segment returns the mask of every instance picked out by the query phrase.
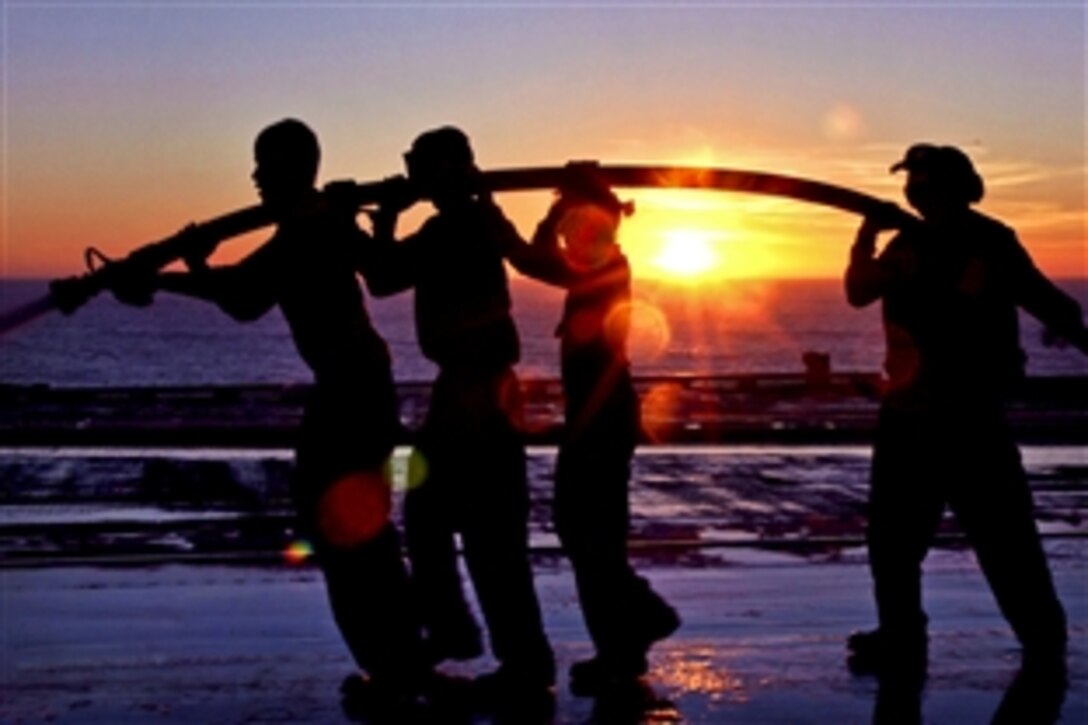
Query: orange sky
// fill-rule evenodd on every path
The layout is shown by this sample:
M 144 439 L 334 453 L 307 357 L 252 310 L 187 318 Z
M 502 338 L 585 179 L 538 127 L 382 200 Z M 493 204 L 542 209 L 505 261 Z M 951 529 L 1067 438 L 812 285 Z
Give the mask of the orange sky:
M 959 145 L 973 157 L 989 189 L 980 209 L 1013 226 L 1041 268 L 1056 277 L 1088 276 L 1086 253 L 1084 7 L 1028 11 L 1007 7 L 928 9 L 796 7 L 781 9 L 547 8 L 362 8 L 68 5 L 36 6 L 31 2 L 4 11 L 3 218 L 0 277 L 50 277 L 78 273 L 87 244 L 117 256 L 195 221 L 253 203 L 250 145 L 259 128 L 287 115 L 304 119 L 318 131 L 324 148 L 323 180 L 347 177 L 369 180 L 400 172 L 400 155 L 419 131 L 452 122 L 470 132 L 483 168 L 552 165 L 578 158 L 608 162 L 707 165 L 784 173 L 830 182 L 901 202 L 900 179 L 886 172 L 907 146 L 921 140 Z M 857 220 L 848 214 L 793 202 L 734 194 L 658 191 L 624 194 L 638 205 L 619 237 L 640 277 L 671 277 L 705 285 L 727 277 L 834 277 L 840 275 Z M 499 201 L 526 235 L 548 205 L 547 193 L 501 195 Z M 219 260 L 233 260 L 255 241 L 226 244 Z
M 789 200 L 733 193 L 677 190 L 620 190 L 621 197 L 635 200 L 636 213 L 624 221 L 619 236 L 638 276 L 702 284 L 728 278 L 816 278 L 840 275 L 858 218 L 848 213 Z M 7 230 L 10 239 L 19 240 L 5 251 L 5 274 L 14 277 L 51 277 L 79 273 L 83 246 L 94 245 L 111 255 L 121 255 L 143 243 L 165 236 L 191 220 L 199 220 L 255 201 L 243 192 L 221 197 L 197 187 L 182 196 L 148 178 L 149 188 L 137 192 L 92 186 L 68 190 L 72 198 L 85 200 L 57 206 L 58 194 L 66 193 L 61 183 L 47 185 L 53 193 L 34 196 L 13 188 Z M 1043 202 L 1015 197 L 998 186 L 980 208 L 1015 226 L 1041 269 L 1057 277 L 1087 276 L 1084 241 L 1085 215 L 1070 201 L 1064 209 L 1058 199 Z M 548 205 L 548 192 L 500 194 L 499 202 L 527 237 Z M 246 238 L 225 243 L 215 258 L 221 263 L 236 259 L 264 238 L 261 232 Z M 854 183 L 856 188 L 897 201 L 899 178 L 884 180 L 879 185 Z M 423 207 L 401 224 L 405 232 L 427 212 Z M 779 168 L 770 163 L 747 168 Z

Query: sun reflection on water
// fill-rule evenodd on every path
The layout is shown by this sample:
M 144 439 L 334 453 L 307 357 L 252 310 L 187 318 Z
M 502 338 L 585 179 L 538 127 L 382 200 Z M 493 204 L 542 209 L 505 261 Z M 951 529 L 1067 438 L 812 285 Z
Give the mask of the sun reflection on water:
M 729 701 L 742 703 L 748 701 L 750 697 L 748 689 L 742 679 L 721 666 L 722 654 L 721 649 L 703 645 L 693 645 L 681 649 L 671 650 L 658 660 L 653 669 L 651 676 L 654 680 L 670 690 L 671 695 L 705 695 L 713 702 Z

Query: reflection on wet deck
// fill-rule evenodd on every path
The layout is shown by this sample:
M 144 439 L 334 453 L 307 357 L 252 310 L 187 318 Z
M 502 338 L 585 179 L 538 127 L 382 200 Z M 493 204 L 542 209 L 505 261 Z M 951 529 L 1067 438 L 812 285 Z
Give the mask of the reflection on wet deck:
M 1037 724 L 1085 722 L 1088 715 L 1088 593 L 1083 584 L 1088 541 L 1047 542 L 1057 587 L 1070 616 L 1072 639 L 1068 663 L 1068 689 L 1052 678 L 1023 678 L 1018 648 L 969 552 L 937 549 L 926 563 L 926 594 L 932 629 L 929 675 L 920 688 L 903 689 L 850 673 L 845 663 L 845 635 L 874 621 L 865 561 L 815 562 L 794 556 L 766 560 L 753 550 L 730 550 L 728 565 L 708 568 L 658 563 L 639 567 L 682 616 L 682 628 L 650 652 L 650 672 L 642 687 L 619 698 L 596 700 L 571 695 L 564 681 L 570 664 L 592 653 L 578 609 L 569 568 L 560 561 L 537 567 L 537 588 L 560 669 L 555 715 L 544 720 L 515 719 L 510 722 L 559 725 L 619 723 L 902 723 L 954 723 L 1000 722 Z M 336 688 L 352 665 L 328 613 L 320 574 L 313 567 L 177 565 L 14 569 L 4 572 L 1 670 L 4 674 L 0 719 L 12 722 L 282 722 L 313 723 L 343 722 Z M 467 676 L 493 668 L 493 659 L 447 666 L 451 674 Z M 482 717 L 438 721 L 478 725 L 496 721 Z
M 174 559 L 276 560 L 297 540 L 288 489 L 292 461 L 288 450 L 0 448 L 0 565 L 80 557 L 102 561 L 110 556 Z M 725 549 L 748 546 L 824 559 L 847 557 L 863 542 L 869 459 L 868 448 L 861 446 L 644 446 L 634 458 L 631 489 L 631 553 L 644 561 L 681 561 L 693 566 L 719 566 Z M 1037 520 L 1046 537 L 1079 537 L 1088 533 L 1088 449 L 1077 446 L 1025 447 L 1024 460 L 1035 495 Z M 529 462 L 532 497 L 530 537 L 536 552 L 553 555 L 559 550 L 551 519 L 554 447 L 532 447 Z M 399 449 L 397 470 L 402 489 L 407 475 L 406 449 Z M 950 517 L 940 530 L 946 541 L 955 542 L 958 532 Z
M 666 690 L 681 696 L 694 695 L 704 696 L 710 703 L 718 703 L 726 700 L 737 703 L 742 703 L 748 700 L 746 683 L 739 677 L 717 663 L 730 660 L 730 653 L 717 651 L 704 643 L 671 649 L 656 661 L 649 678 Z

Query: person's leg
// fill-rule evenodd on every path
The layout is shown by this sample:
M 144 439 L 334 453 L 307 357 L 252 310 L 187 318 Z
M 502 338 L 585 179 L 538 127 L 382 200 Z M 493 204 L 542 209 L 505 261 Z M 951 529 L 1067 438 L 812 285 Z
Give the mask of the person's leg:
M 392 524 L 387 524 L 374 538 L 347 548 L 318 545 L 317 555 L 323 571 L 332 612 L 342 636 L 358 666 L 367 673 L 375 684 L 386 689 L 408 693 L 421 689 L 430 665 L 424 661 L 418 623 L 407 572 L 401 557 L 399 536 Z
M 406 539 L 413 580 L 424 626 L 428 632 L 427 645 L 429 656 L 436 662 L 446 659 L 465 660 L 479 656 L 483 650 L 480 630 L 463 591 L 455 543 L 455 534 L 460 507 L 456 498 L 457 438 L 456 421 L 447 378 L 441 375 L 434 385 L 431 405 L 417 449 L 413 456 L 409 478 L 412 482 L 405 497 L 404 514 Z
M 677 615 L 630 566 L 627 549 L 629 522 L 628 486 L 630 451 L 622 448 L 608 449 L 607 445 L 589 446 L 565 446 L 560 453 L 556 471 L 555 516 L 556 531 L 571 562 L 587 629 L 596 647 L 597 655 L 595 664 L 582 663 L 572 669 L 572 680 L 596 680 L 608 677 L 640 675 L 646 671 L 646 653 L 653 642 L 671 634 L 679 624 Z
M 315 385 L 307 404 L 299 434 L 293 494 L 303 534 L 313 542 L 324 577 L 333 617 L 348 648 L 361 672 L 349 675 L 341 687 L 344 711 L 399 716 L 417 711 L 420 696 L 430 690 L 433 675 L 430 663 L 423 657 L 420 624 L 397 531 L 391 520 L 392 499 L 389 460 L 398 434 L 397 400 L 387 359 L 374 358 L 371 369 L 360 369 L 356 383 L 333 387 Z
M 633 617 L 627 609 L 613 607 L 616 597 L 626 598 L 627 588 L 626 527 L 626 485 L 619 491 L 615 490 L 615 479 L 609 480 L 606 467 L 586 451 L 565 445 L 559 452 L 555 474 L 554 517 L 556 532 L 572 567 L 585 623 L 598 654 L 603 652 L 615 655 L 629 634 Z
M 922 564 L 941 520 L 945 503 L 940 490 L 942 473 L 925 416 L 885 410 L 881 411 L 872 463 L 867 542 L 878 621 L 877 636 L 851 638 L 851 646 L 860 657 L 856 664 L 859 669 L 874 669 L 894 651 L 924 659 L 927 619 L 923 609 L 921 584 Z
M 489 633 L 495 658 L 510 675 L 530 686 L 551 686 L 555 680 L 555 662 L 545 634 L 542 614 L 533 581 L 532 567 L 529 558 L 529 501 L 524 454 L 519 445 L 494 445 L 487 461 L 475 471 L 473 489 L 480 496 L 467 514 L 461 538 L 465 547 L 466 561 Z
M 472 442 L 464 439 L 459 462 L 458 491 L 464 498 L 462 536 L 466 561 L 488 629 L 493 652 L 506 678 L 517 686 L 548 687 L 554 683 L 555 671 L 553 654 L 544 632 L 541 612 L 534 585 L 528 547 L 529 492 L 525 453 L 520 433 L 511 423 L 509 407 L 517 404 L 503 397 L 512 395 L 511 387 L 517 384 L 511 370 L 500 375 L 475 381 L 473 394 L 464 398 L 472 403 L 467 413 L 476 423 L 463 429 L 474 433 Z
M 306 481 L 321 481 L 329 476 L 304 452 L 299 457 L 301 482 L 295 485 L 295 495 L 303 530 L 314 542 L 318 563 L 322 569 L 335 622 L 353 658 L 387 697 L 408 696 L 422 689 L 430 667 L 422 660 L 419 624 L 396 529 L 389 520 L 390 502 L 389 481 L 383 469 L 355 470 L 343 475 L 324 486 L 306 486 Z
M 426 480 L 406 494 L 404 512 L 407 547 L 412 567 L 412 579 L 424 626 L 427 631 L 427 650 L 433 661 L 473 659 L 483 653 L 480 629 L 470 608 L 463 589 L 456 548 L 453 517 L 441 478 L 444 466 L 438 464 L 432 468 Z
M 1057 656 L 1064 654 L 1067 635 L 1065 614 L 1055 589 L 1033 514 L 1034 505 L 1018 449 L 1002 416 L 995 415 L 972 422 L 973 434 L 967 453 L 969 460 L 953 489 L 952 506 L 975 552 L 1000 608 L 1028 655 Z

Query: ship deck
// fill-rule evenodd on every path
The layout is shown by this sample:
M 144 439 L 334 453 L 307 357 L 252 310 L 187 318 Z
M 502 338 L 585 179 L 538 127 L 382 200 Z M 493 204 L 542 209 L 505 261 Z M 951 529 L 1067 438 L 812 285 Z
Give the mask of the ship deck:
M 1088 716 L 1088 594 L 1084 540 L 1047 542 L 1058 588 L 1070 617 L 1072 637 L 1067 688 L 1055 681 L 1027 690 L 1017 683 L 1018 649 L 968 551 L 938 550 L 928 559 L 925 582 L 932 636 L 929 675 L 921 691 L 899 689 L 847 671 L 843 641 L 849 631 L 873 623 L 867 568 L 860 550 L 827 559 L 735 549 L 712 559 L 636 560 L 637 565 L 680 612 L 685 622 L 675 636 L 653 649 L 648 684 L 656 697 L 649 706 L 572 697 L 561 678 L 554 717 L 540 719 L 530 712 L 518 714 L 511 722 L 592 723 L 684 722 L 693 723 L 987 723 L 1083 723 Z M 57 723 L 242 722 L 347 723 L 339 705 L 338 684 L 353 667 L 329 617 L 319 573 L 313 567 L 172 565 L 13 569 L 3 573 L 0 721 Z M 538 591 L 561 671 L 592 652 L 578 610 L 569 569 L 557 558 L 536 561 Z M 466 677 L 494 666 L 486 659 L 448 670 Z M 455 717 L 441 711 L 436 722 L 492 722 L 484 716 Z

